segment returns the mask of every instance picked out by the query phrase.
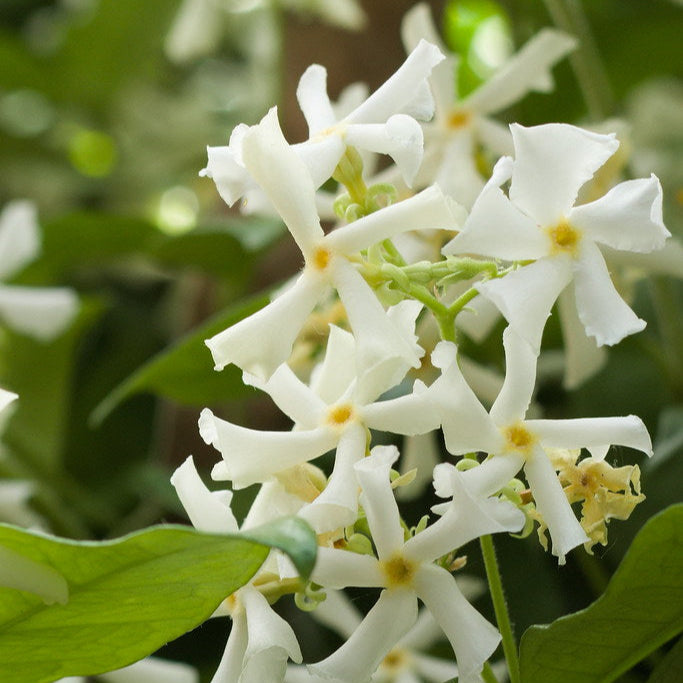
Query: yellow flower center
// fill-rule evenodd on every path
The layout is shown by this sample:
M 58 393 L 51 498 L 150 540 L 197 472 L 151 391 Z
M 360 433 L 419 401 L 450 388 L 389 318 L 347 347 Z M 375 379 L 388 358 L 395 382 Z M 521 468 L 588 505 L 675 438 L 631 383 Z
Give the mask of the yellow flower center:
M 333 426 L 340 427 L 346 424 L 353 419 L 354 415 L 353 405 L 349 404 L 341 404 L 333 406 L 329 411 L 327 418 L 328 423 L 332 424 Z
M 563 252 L 571 255 L 575 255 L 581 236 L 580 231 L 575 228 L 564 218 L 556 225 L 547 229 L 547 231 L 552 243 L 552 248 L 554 252 Z
M 408 667 L 410 659 L 409 653 L 399 648 L 394 648 L 386 655 L 380 665 L 380 670 L 386 674 L 394 676 Z
M 417 568 L 417 565 L 400 554 L 396 554 L 387 560 L 379 563 L 386 578 L 386 588 L 392 588 L 405 587 L 411 584 Z
M 313 266 L 317 269 L 322 271 L 326 269 L 330 262 L 332 255 L 329 249 L 322 247 L 318 247 L 314 252 L 311 261 Z
M 535 437 L 521 422 L 507 427 L 503 430 L 503 434 L 506 440 L 508 450 L 510 450 L 524 453 L 528 452 L 535 442 Z
M 447 123 L 448 128 L 455 130 L 466 127 L 470 123 L 472 116 L 470 112 L 466 110 L 455 110 L 448 116 Z

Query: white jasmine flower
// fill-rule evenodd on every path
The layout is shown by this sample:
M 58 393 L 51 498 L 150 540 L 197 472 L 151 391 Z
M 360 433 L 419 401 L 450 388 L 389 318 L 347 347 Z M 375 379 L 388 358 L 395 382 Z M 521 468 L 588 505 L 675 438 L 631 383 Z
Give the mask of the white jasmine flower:
M 416 622 L 383 659 L 371 679 L 373 683 L 443 683 L 458 676 L 457 665 L 453 661 L 424 654 L 432 646 L 443 639 L 443 631 L 429 610 L 422 608 L 419 612 Z M 326 599 L 311 613 L 316 621 L 324 625 L 346 639 L 350 638 L 362 622 L 362 615 L 342 591 L 328 590 Z M 289 664 L 285 678 L 285 683 L 321 683 L 331 680 L 310 673 L 305 666 Z M 464 596 L 470 601 L 484 590 L 480 582 L 466 576 L 457 578 L 457 582 Z
M 621 182 L 598 200 L 578 206 L 574 205 L 579 190 L 617 149 L 618 141 L 614 137 L 597 134 L 566 124 L 550 124 L 527 128 L 512 123 L 511 128 L 515 146 L 516 160 L 505 157 L 498 162 L 491 179 L 475 203 L 461 233 L 444 247 L 443 253 L 477 253 L 512 261 L 534 259 L 533 263 L 497 279 L 478 284 L 479 291 L 496 304 L 513 328 L 538 351 L 545 322 L 557 297 L 572 281 L 579 317 L 588 335 L 595 337 L 598 345 L 612 345 L 645 326 L 618 294 L 611 281 L 599 244 L 619 250 L 646 252 L 661 248 L 670 234 L 662 223 L 662 190 L 656 177 Z M 509 178 L 511 182 L 508 198 L 499 187 Z
M 201 414 L 199 425 L 202 438 L 221 452 L 223 459 L 214 469 L 213 478 L 231 480 L 235 489 L 265 481 L 290 468 L 318 457 L 336 447 L 335 465 L 326 488 L 315 500 L 298 513 L 319 532 L 325 532 L 355 522 L 357 507 L 357 491 L 353 466 L 366 455 L 367 429 L 410 435 L 428 432 L 438 427 L 440 418 L 433 408 L 429 389 L 417 381 L 413 393 L 386 400 L 376 400 L 386 391 L 400 382 L 408 366 L 397 375 L 395 365 L 385 364 L 355 377 L 355 343 L 351 334 L 332 325 L 325 360 L 313 378 L 311 387 L 301 382 L 285 363 L 265 383 L 252 378 L 246 379 L 268 393 L 279 407 L 295 424 L 294 430 L 287 432 L 260 431 L 244 428 L 218 418 L 206 408 Z M 390 311 L 401 327 L 407 322 L 399 320 L 406 312 L 413 321 L 420 307 L 412 301 Z
M 549 92 L 554 85 L 550 69 L 576 46 L 576 39 L 556 29 L 543 29 L 529 41 L 484 83 L 464 98 L 459 99 L 455 91 L 458 57 L 446 51 L 439 38 L 427 4 L 420 2 L 405 15 L 402 26 L 402 36 L 406 50 L 412 50 L 417 41 L 424 38 L 438 45 L 447 55 L 446 59 L 434 68 L 430 81 L 436 104 L 434 120 L 425 126 L 425 159 L 416 184 L 435 182 L 465 206 L 471 206 L 484 185 L 484 180 L 476 167 L 475 156 L 476 145 L 480 144 L 498 156 L 512 153 L 512 144 L 508 129 L 490 117 L 520 100 L 530 91 Z
M 433 115 L 434 104 L 427 82 L 431 69 L 444 58 L 436 46 L 423 41 L 412 52 L 401 67 L 375 92 L 352 111 L 339 120 L 326 92 L 326 70 L 320 65 L 311 65 L 303 75 L 297 89 L 297 97 L 309 127 L 309 141 L 293 146 L 296 152 L 307 165 L 315 190 L 331 177 L 348 144 L 362 150 L 391 155 L 406 179 L 409 184 L 420 164 L 423 148 L 422 130 L 415 118 L 428 119 Z M 243 143 L 249 127 L 243 124 L 233 129 L 228 147 L 208 147 L 208 166 L 200 173 L 213 179 L 222 198 L 231 205 L 241 197 L 249 195 L 254 186 L 253 181 L 260 183 L 244 158 Z
M 484 663 L 495 649 L 500 639 L 497 632 L 467 601 L 448 571 L 435 564 L 435 560 L 479 535 L 501 531 L 519 530 L 523 523 L 523 515 L 512 506 L 496 499 L 474 499 L 456 475 L 453 481 L 458 490 L 449 512 L 428 528 L 406 541 L 389 479 L 390 469 L 399 454 L 395 447 L 376 447 L 370 456 L 354 465 L 361 491 L 361 500 L 378 554 L 378 559 L 333 548 L 320 548 L 317 563 L 312 576 L 314 581 L 325 587 L 340 588 L 351 586 L 384 588 L 378 601 L 344 645 L 325 660 L 308 667 L 311 672 L 321 677 L 356 683 L 368 681 L 382 661 L 417 620 L 417 598 L 422 601 L 445 633 L 455 652 L 459 670 L 459 680 L 465 683 L 476 680 Z
M 273 611 L 265 597 L 249 583 L 227 598 L 217 616 L 226 612 L 232 617 L 232 626 L 224 654 L 211 683 L 258 683 L 281 680 L 284 674 L 288 657 L 300 663 L 302 658 L 296 638 L 289 624 Z M 191 456 L 174 472 L 171 481 L 195 528 L 212 533 L 235 533 L 239 527 L 230 509 L 231 491 L 210 492 L 200 479 Z
M 241 147 L 245 164 L 283 218 L 304 256 L 304 269 L 292 287 L 258 312 L 207 341 L 218 370 L 230 362 L 264 379 L 289 357 L 293 343 L 308 315 L 332 287 L 339 295 L 359 345 L 359 354 L 365 368 L 398 357 L 417 368 L 420 360 L 414 346 L 405 342 L 373 293 L 349 260 L 374 243 L 405 231 L 421 228 L 452 228 L 459 224 L 458 208 L 433 186 L 408 200 L 394 204 L 325 235 L 316 210 L 314 185 L 304 164 L 282 136 L 274 109 L 260 123 L 245 133 Z
M 450 396 L 439 408 L 443 412 L 442 426 L 448 451 L 455 455 L 481 451 L 491 455 L 484 463 L 465 472 L 463 476 L 472 489 L 483 495 L 490 495 L 501 489 L 523 468 L 538 510 L 548 526 L 553 546 L 552 551 L 563 564 L 566 552 L 588 540 L 568 502 L 546 452 L 548 448 L 587 448 L 595 458 L 603 459 L 610 445 L 623 445 L 652 455 L 651 441 L 643 422 L 637 416 L 557 420 L 525 419 L 534 387 L 536 374 L 536 356 L 528 343 L 508 327 L 504 334 L 506 373 L 504 384 L 489 414 L 466 384 L 457 366 L 455 345 L 443 341 L 432 354 L 432 363 L 444 370 L 440 381 L 450 387 Z M 435 470 L 435 484 L 438 496 L 449 497 L 448 483 L 440 475 L 453 467 L 441 464 Z M 449 395 L 445 392 L 433 396 Z
M 0 284 L 0 319 L 12 329 L 40 340 L 47 341 L 59 334 L 68 326 L 76 314 L 78 307 L 78 300 L 73 291 L 67 288 L 53 288 Z M 4 280 L 12 277 L 37 257 L 40 246 L 40 238 L 35 205 L 28 201 L 21 200 L 8 203 L 0 214 L 0 279 Z

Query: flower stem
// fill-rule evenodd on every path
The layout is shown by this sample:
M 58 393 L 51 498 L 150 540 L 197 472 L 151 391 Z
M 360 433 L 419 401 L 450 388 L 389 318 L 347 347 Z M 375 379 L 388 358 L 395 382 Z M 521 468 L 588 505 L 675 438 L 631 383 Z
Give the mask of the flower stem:
M 510 683 L 521 683 L 517 648 L 508 611 L 494 546 L 491 535 L 480 536 L 480 544 L 498 627 L 501 634 L 503 649 L 509 672 Z
M 483 667 L 482 674 L 482 678 L 485 683 L 499 683 L 499 682 L 494 673 L 489 663 L 487 661 Z

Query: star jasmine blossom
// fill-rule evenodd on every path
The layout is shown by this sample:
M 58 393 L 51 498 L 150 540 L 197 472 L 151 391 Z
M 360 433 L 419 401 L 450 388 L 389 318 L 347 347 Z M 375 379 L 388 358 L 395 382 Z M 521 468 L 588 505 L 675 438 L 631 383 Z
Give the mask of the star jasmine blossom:
M 423 602 L 446 635 L 456 654 L 460 680 L 465 683 L 478 680 L 483 665 L 499 643 L 498 633 L 465 599 L 451 574 L 433 561 L 481 534 L 505 531 L 517 531 L 524 525 L 523 515 L 510 504 L 494 499 L 472 498 L 456 472 L 453 477 L 454 495 L 452 505 L 443 517 L 425 530 L 406 540 L 389 480 L 390 467 L 398 457 L 397 449 L 390 447 L 376 447 L 369 457 L 354 466 L 361 490 L 361 501 L 377 552 L 377 558 L 332 548 L 321 548 L 312 579 L 324 587 L 337 588 L 351 586 L 384 588 L 378 601 L 345 644 L 331 656 L 308 668 L 315 675 L 353 683 L 368 681 L 379 664 L 417 620 L 417 598 Z
M 218 370 L 230 363 L 265 379 L 290 356 L 293 343 L 309 314 L 331 287 L 336 290 L 346 310 L 349 322 L 358 341 L 360 357 L 365 368 L 395 357 L 417 367 L 420 361 L 413 346 L 404 342 L 367 284 L 354 267 L 353 258 L 362 250 L 399 233 L 420 228 L 455 229 L 460 223 L 459 209 L 434 186 L 410 199 L 390 206 L 325 235 L 321 227 L 315 204 L 315 189 L 307 169 L 283 138 L 274 109 L 246 134 L 243 141 L 244 162 L 283 218 L 304 256 L 304 269 L 291 287 L 263 309 L 207 341 Z M 277 336 L 270 332 L 278 329 Z
M 472 489 L 485 496 L 498 492 L 523 468 L 538 511 L 548 527 L 553 544 L 553 552 L 563 565 L 566 553 L 576 546 L 588 542 L 588 538 L 573 513 L 547 453 L 548 448 L 587 448 L 595 458 L 604 459 L 610 445 L 628 446 L 652 456 L 650 437 L 642 421 L 636 416 L 558 420 L 525 419 L 535 383 L 536 356 L 530 346 L 509 327 L 504 334 L 506 372 L 504 384 L 489 413 L 481 405 L 465 382 L 457 366 L 455 346 L 443 341 L 434 352 L 432 362 L 444 371 L 440 380 L 451 387 L 450 393 L 439 393 L 434 396 L 449 396 L 446 404 L 439 406 L 443 416 L 442 424 L 448 452 L 457 455 L 480 451 L 491 455 L 484 463 L 467 471 L 462 475 Z M 437 485 L 437 494 L 448 497 L 449 488 L 441 483 Z M 453 466 L 439 465 L 437 470 Z
M 505 157 L 498 163 L 492 177 L 475 203 L 462 231 L 444 247 L 444 254 L 476 253 L 511 261 L 534 261 L 503 278 L 478 284 L 479 291 L 496 304 L 513 328 L 538 351 L 545 322 L 557 297 L 572 281 L 578 314 L 587 334 L 594 337 L 599 345 L 612 345 L 645 326 L 617 293 L 611 281 L 599 245 L 636 252 L 648 252 L 661 248 L 670 234 L 662 222 L 662 193 L 657 177 L 622 182 L 598 200 L 582 205 L 574 205 L 579 190 L 614 153 L 619 145 L 616 139 L 564 124 L 550 124 L 527 128 L 512 123 L 511 128 L 515 149 L 515 160 Z M 499 186 L 510 180 L 509 197 L 504 194 Z

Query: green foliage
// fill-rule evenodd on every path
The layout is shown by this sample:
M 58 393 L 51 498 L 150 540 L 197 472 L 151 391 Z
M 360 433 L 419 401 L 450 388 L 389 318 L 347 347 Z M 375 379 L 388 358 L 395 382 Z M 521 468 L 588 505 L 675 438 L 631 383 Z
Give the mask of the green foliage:
M 683 505 L 676 505 L 650 520 L 635 539 L 629 551 L 601 597 L 586 609 L 559 619 L 547 626 L 534 626 L 525 633 L 521 641 L 520 660 L 522 679 L 525 683 L 609 683 L 683 631 L 683 587 L 680 580 L 683 573 Z
M 187 527 L 168 526 L 151 528 L 113 541 L 80 543 L 41 535 L 0 524 L 0 549 L 18 554 L 26 560 L 62 577 L 69 589 L 66 601 L 48 604 L 35 592 L 0 587 L 0 655 L 4 683 L 40 683 L 71 675 L 92 675 L 125 666 L 153 652 L 167 642 L 192 629 L 209 617 L 223 599 L 248 582 L 268 555 L 269 547 L 277 547 L 288 553 L 304 578 L 308 577 L 315 561 L 316 540 L 312 531 L 302 520 L 288 518 L 244 534 L 224 535 L 204 534 Z
M 208 322 L 150 360 L 111 392 L 95 409 L 92 418 L 95 423 L 99 423 L 120 403 L 136 393 L 146 391 L 170 398 L 182 404 L 198 406 L 241 398 L 252 391 L 241 382 L 241 373 L 235 366 L 231 366 L 218 373 L 213 370 L 210 354 L 205 344 L 205 340 L 260 309 L 268 302 L 267 297 L 261 295 L 223 311 Z

